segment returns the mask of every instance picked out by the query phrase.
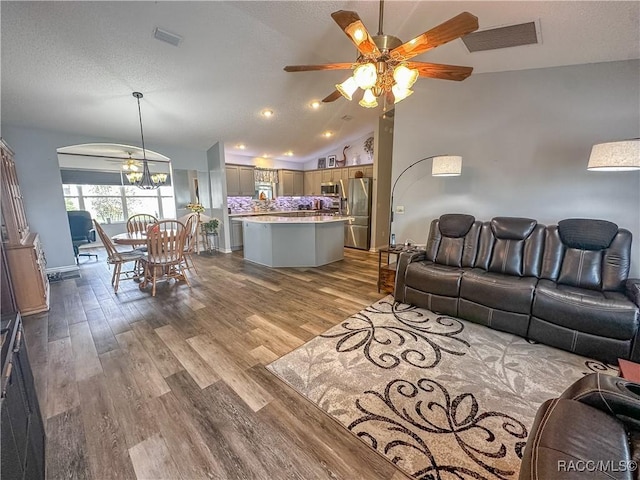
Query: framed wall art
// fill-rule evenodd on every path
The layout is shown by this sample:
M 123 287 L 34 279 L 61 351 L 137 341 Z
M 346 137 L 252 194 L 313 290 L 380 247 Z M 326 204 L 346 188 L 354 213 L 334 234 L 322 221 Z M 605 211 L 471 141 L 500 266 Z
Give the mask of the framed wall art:
M 318 161 L 317 168 L 320 169 L 325 169 L 326 167 L 326 157 L 321 157 L 323 158 L 319 158 Z
M 328 163 L 328 168 L 334 168 L 336 165 L 336 157 L 335 155 L 331 155 L 327 157 Z

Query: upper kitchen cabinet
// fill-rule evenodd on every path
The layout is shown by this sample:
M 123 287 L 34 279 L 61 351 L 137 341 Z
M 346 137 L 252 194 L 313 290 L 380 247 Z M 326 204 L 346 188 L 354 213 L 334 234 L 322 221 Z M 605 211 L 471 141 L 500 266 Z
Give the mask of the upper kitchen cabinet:
M 322 177 L 322 183 L 329 182 L 337 182 L 341 180 L 347 180 L 349 177 L 349 168 L 334 168 L 332 169 L 326 169 L 321 171 Z
M 278 196 L 301 196 L 305 194 L 304 185 L 304 171 L 280 170 L 279 173 Z
M 356 172 L 360 170 L 363 174 L 363 177 L 368 178 L 373 178 L 373 164 L 366 164 L 364 165 L 353 166 L 348 168 L 349 178 L 356 178 Z
M 225 170 L 226 174 L 227 194 L 229 196 L 253 196 L 255 193 L 255 182 L 254 167 L 238 165 L 226 165 Z
M 304 172 L 304 195 L 321 195 L 320 187 L 322 182 L 322 172 L 318 170 L 308 171 Z

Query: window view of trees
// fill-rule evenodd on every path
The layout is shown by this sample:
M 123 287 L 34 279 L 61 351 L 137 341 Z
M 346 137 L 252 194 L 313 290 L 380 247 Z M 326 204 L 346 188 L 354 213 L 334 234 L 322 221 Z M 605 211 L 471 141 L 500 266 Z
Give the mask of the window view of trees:
M 132 215 L 140 213 L 147 213 L 159 218 L 175 218 L 176 213 L 173 198 L 173 192 L 171 187 L 161 187 L 156 190 L 142 190 L 136 187 L 126 186 L 96 185 L 63 185 L 64 197 L 67 210 L 86 210 L 90 212 L 93 218 L 102 223 L 119 222 L 124 221 Z

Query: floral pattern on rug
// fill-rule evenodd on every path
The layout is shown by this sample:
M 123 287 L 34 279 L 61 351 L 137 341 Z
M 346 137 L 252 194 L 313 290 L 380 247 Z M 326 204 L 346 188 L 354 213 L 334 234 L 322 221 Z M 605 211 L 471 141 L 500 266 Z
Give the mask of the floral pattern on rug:
M 358 437 L 413 477 L 426 480 L 471 479 L 517 479 L 524 444 L 538 408 L 545 400 L 556 397 L 578 378 L 593 372 L 617 374 L 617 370 L 603 363 L 466 321 L 439 315 L 424 309 L 396 303 L 388 296 L 354 315 L 271 364 L 267 368 L 338 421 Z
M 390 369 L 397 367 L 403 361 L 415 367 L 429 369 L 440 363 L 443 354 L 464 355 L 470 344 L 458 336 L 464 329 L 464 324 L 459 320 L 444 316 L 433 317 L 425 314 L 423 310 L 413 306 L 398 303 L 388 300 L 383 300 L 350 317 L 341 324 L 342 329 L 325 333 L 321 337 L 338 339 L 335 348 L 338 353 L 355 351 L 361 349 L 364 356 L 368 361 L 381 368 Z M 390 315 L 394 321 L 387 321 Z

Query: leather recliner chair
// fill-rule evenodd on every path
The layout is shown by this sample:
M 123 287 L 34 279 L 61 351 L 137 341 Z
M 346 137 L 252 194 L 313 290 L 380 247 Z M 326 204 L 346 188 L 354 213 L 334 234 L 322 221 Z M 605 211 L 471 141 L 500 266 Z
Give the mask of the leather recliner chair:
M 608 221 L 583 219 L 562 220 L 555 226 L 547 226 L 543 266 L 533 302 L 530 327 L 527 335 L 530 339 L 590 357 L 598 358 L 613 363 L 619 358 L 637 358 L 640 352 L 632 352 L 639 322 L 638 308 L 625 293 L 625 286 L 630 267 L 631 233 Z M 635 348 L 640 349 L 636 343 Z
M 404 303 L 412 304 L 448 315 L 457 316 L 461 280 L 464 272 L 471 269 L 475 263 L 481 223 L 471 215 L 457 214 L 446 214 L 431 222 L 425 253 L 403 254 L 400 259 L 401 265 L 399 271 L 406 272 L 400 279 L 397 275 L 396 299 Z
M 548 400 L 539 408 L 526 444 L 518 480 L 588 480 L 602 479 L 633 480 L 639 452 L 640 404 L 640 385 L 618 377 L 594 373 L 580 379 L 568 388 L 559 398 Z
M 496 217 L 482 226 L 479 250 L 475 268 L 465 274 L 461 281 L 459 313 L 460 317 L 500 330 L 516 334 L 524 337 L 527 333 L 533 298 L 539 275 L 544 244 L 544 226 L 538 224 L 536 220 L 526 218 Z

